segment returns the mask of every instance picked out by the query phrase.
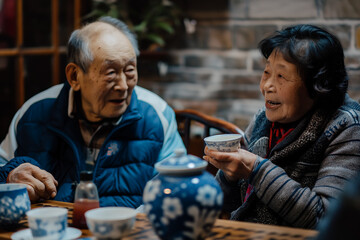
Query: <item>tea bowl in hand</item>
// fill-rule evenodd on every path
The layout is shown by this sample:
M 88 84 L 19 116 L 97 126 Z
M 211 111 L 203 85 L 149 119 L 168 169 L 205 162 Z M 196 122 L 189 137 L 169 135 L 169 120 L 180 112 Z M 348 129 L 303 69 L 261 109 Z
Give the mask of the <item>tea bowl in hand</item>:
M 25 217 L 27 211 L 29 211 L 31 205 L 27 190 L 25 184 L 17 184 L 9 183 L 7 184 L 0 184 L 0 228 L 9 229 L 17 226 L 21 219 Z
M 85 216 L 88 228 L 94 236 L 98 239 L 119 239 L 125 236 L 130 232 L 134 225 L 136 217 L 137 211 L 134 209 L 126 207 L 101 207 L 95 209 L 89 210 L 85 212 Z
M 240 146 L 240 140 L 242 136 L 241 134 L 220 134 L 218 135 L 214 135 L 204 138 L 204 140 L 208 148 L 212 150 L 216 150 L 222 152 L 235 152 Z

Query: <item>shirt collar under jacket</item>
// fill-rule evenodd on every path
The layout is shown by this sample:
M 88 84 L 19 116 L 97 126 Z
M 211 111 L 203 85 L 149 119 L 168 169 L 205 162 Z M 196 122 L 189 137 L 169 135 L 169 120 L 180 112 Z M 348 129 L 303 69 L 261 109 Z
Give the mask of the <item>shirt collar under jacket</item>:
M 69 91 L 68 106 L 68 116 L 71 118 L 75 118 L 76 116 L 76 103 L 75 92 L 71 87 Z M 115 126 L 120 124 L 120 123 L 122 119 L 122 115 L 119 119 L 111 121 L 110 123 Z

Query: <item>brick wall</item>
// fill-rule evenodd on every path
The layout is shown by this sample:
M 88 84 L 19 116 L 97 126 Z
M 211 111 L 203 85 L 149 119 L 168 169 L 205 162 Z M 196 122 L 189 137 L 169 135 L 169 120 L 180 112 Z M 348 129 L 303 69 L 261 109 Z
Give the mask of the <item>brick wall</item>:
M 264 65 L 263 60 L 256 47 L 258 42 L 263 38 L 274 31 L 288 25 L 303 23 L 308 23 L 323 26 L 339 38 L 344 48 L 346 59 L 346 64 L 350 78 L 349 95 L 356 99 L 360 99 L 360 0 L 354 0 L 220 0 L 197 0 L 193 1 L 182 2 L 181 6 L 189 18 L 197 21 L 196 31 L 192 35 L 179 31 L 175 38 L 168 44 L 168 49 L 164 55 L 159 55 L 155 57 L 141 56 L 139 63 L 139 84 L 157 93 L 165 99 L 172 107 L 180 109 L 187 108 L 198 109 L 206 113 L 225 119 L 245 128 L 255 112 L 263 105 L 262 98 L 258 86 Z M 161 73 L 158 66 L 165 70 Z

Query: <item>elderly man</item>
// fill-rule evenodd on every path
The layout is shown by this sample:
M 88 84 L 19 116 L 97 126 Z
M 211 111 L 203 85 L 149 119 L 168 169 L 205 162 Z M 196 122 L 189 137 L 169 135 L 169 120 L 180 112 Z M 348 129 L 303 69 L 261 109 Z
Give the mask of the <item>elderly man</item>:
M 28 100 L 16 114 L 10 126 L 9 132 L 0 147 L 0 159 L 7 162 L 0 170 L 0 183 L 26 183 L 31 201 L 51 198 L 62 201 L 73 201 L 75 183 L 79 182 L 79 175 L 82 170 L 92 170 L 94 181 L 98 188 L 101 206 L 117 205 L 137 208 L 142 204 L 142 195 L 145 184 L 155 175 L 154 164 L 172 155 L 176 148 L 185 148 L 178 133 L 174 112 L 160 97 L 136 85 L 138 81 L 137 66 L 137 56 L 139 52 L 136 39 L 124 23 L 116 19 L 104 17 L 73 32 L 68 43 L 68 63 L 65 70 L 67 79 L 67 83 L 51 87 Z

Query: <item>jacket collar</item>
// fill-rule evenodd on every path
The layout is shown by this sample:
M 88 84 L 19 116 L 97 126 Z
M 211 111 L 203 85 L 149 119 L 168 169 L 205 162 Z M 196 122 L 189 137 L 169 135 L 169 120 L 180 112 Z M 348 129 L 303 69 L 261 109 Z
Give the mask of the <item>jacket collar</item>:
M 143 114 L 140 108 L 139 101 L 137 95 L 137 90 L 136 92 L 137 87 L 135 87 L 132 93 L 131 99 L 130 103 L 128 107 L 122 116 L 120 120 L 119 126 L 120 125 L 127 124 L 131 122 L 136 121 L 142 118 L 143 118 Z
M 80 131 L 78 127 L 78 122 L 76 118 L 69 116 L 69 109 L 71 109 L 69 99 L 71 98 L 70 94 L 71 88 L 69 84 L 66 81 L 59 95 L 55 101 L 53 109 L 51 113 L 51 119 L 49 123 L 49 126 L 59 130 L 70 136 L 75 137 L 74 134 L 75 134 L 81 137 Z M 129 106 L 125 112 L 116 123 L 119 127 L 140 119 L 144 116 L 140 112 L 136 90 L 136 86 L 133 92 Z M 70 103 L 73 104 L 73 102 Z

